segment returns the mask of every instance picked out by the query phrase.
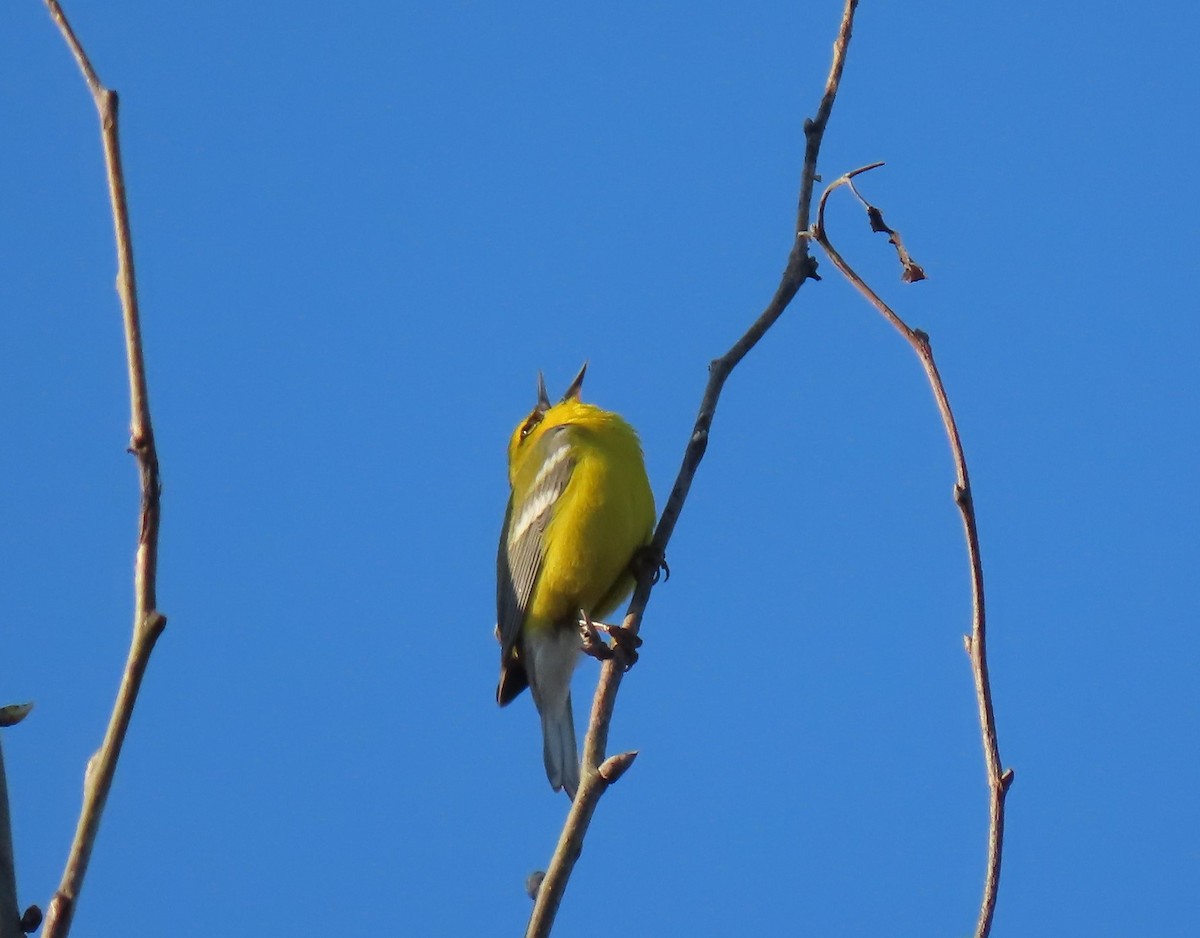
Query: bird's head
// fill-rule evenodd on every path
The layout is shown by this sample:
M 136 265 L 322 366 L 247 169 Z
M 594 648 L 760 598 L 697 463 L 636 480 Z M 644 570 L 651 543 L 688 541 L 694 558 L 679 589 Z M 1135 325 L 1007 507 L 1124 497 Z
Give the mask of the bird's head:
M 557 404 L 551 405 L 547 392 L 543 375 L 539 370 L 537 388 L 538 400 L 532 411 L 515 429 L 510 440 L 508 451 L 510 468 L 514 465 L 520 453 L 533 445 L 540 434 L 553 427 L 569 421 L 583 408 L 589 407 L 580 403 L 580 393 L 587 366 L 585 362 Z

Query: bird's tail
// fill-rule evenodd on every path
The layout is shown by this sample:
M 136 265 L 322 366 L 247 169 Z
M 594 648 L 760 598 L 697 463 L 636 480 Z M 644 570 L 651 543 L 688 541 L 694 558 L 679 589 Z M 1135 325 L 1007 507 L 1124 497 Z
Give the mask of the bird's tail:
M 565 789 L 569 797 L 573 800 L 580 782 L 580 760 L 577 747 L 570 694 L 568 693 L 560 707 L 553 709 L 546 707 L 541 713 L 544 747 L 544 759 L 547 775 L 554 790 Z

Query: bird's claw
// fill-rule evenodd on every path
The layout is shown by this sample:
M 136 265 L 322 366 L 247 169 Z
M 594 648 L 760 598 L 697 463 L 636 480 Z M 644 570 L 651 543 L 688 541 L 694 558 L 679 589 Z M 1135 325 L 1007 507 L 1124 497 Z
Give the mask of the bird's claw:
M 612 658 L 614 654 L 613 650 L 602 640 L 597 624 L 593 622 L 587 612 L 580 609 L 580 631 L 582 643 L 582 649 L 584 653 L 599 660 L 607 660 Z
M 582 651 L 592 657 L 604 661 L 616 658 L 624 671 L 629 671 L 639 658 L 638 650 L 644 641 L 627 627 L 594 622 L 586 612 L 580 609 L 580 630 L 582 641 Z M 609 636 L 611 644 L 605 642 L 601 636 L 601 631 Z
M 664 552 L 653 545 L 645 545 L 636 551 L 631 562 L 631 571 L 639 581 L 646 575 L 650 576 L 652 584 L 658 584 L 661 572 L 664 580 L 669 580 L 670 574 L 670 569 L 666 561 Z
M 629 671 L 637 661 L 639 656 L 638 650 L 644 641 L 635 633 L 623 626 L 610 625 L 604 627 L 613 643 L 609 651 L 617 658 L 624 671 Z

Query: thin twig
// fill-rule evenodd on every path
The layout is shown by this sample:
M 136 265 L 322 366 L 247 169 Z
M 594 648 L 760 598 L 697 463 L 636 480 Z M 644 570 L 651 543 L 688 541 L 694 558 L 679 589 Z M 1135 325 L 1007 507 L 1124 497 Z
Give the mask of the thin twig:
M 130 388 L 131 418 L 129 451 L 137 458 L 140 480 L 139 538 L 135 556 L 133 637 L 116 701 L 101 747 L 90 759 L 85 776 L 83 805 L 61 882 L 47 910 L 44 938 L 62 938 L 68 933 L 135 702 L 152 650 L 167 621 L 156 607 L 156 578 L 161 485 L 145 375 L 129 219 L 119 142 L 117 93 L 103 86 L 57 0 L 46 0 L 46 5 L 81 70 L 98 111 L 115 232 L 118 267 L 116 286 L 122 307 Z
M 821 143 L 839 88 L 858 0 L 846 0 L 833 51 L 832 63 L 816 115 L 803 123 L 806 140 L 794 238 L 785 270 L 773 297 L 759 317 L 726 353 L 709 364 L 709 377 L 678 476 L 656 528 L 651 548 L 663 557 L 707 445 L 719 397 L 730 373 L 779 318 L 806 279 L 817 279 L 815 263 L 808 250 L 811 206 Z M 538 893 L 525 938 L 545 938 L 549 933 L 601 795 L 611 783 L 603 769 L 610 725 L 625 666 L 619 656 L 602 664 L 582 754 L 581 782 Z M 636 635 L 654 583 L 655 571 L 647 569 L 641 574 L 623 626 Z
M 989 832 L 984 890 L 975 934 L 977 938 L 989 936 L 997 899 L 1002 855 L 1006 796 L 1014 777 L 1012 769 L 1003 770 L 999 751 L 986 654 L 986 626 L 983 571 L 976 518 L 964 450 L 944 385 L 934 359 L 928 335 L 907 325 L 862 279 L 845 261 L 829 241 L 824 222 L 824 210 L 830 194 L 843 185 L 851 185 L 852 178 L 882 164 L 873 164 L 845 174 L 827 187 L 821 197 L 813 237 L 836 267 L 906 340 L 917 354 L 931 386 L 950 446 L 956 471 L 954 498 L 962 517 L 970 567 L 973 609 L 971 634 L 964 637 L 974 676 L 989 791 Z

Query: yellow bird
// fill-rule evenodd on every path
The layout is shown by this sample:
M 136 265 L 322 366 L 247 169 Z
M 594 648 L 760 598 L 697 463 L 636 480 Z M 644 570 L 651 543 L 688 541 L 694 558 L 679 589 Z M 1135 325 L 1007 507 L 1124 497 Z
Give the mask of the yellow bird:
M 511 491 L 498 549 L 496 633 L 501 645 L 501 670 L 496 701 L 503 707 L 529 686 L 542 721 L 545 768 L 553 790 L 565 789 L 572 800 L 579 784 L 580 771 L 569 685 L 581 651 L 580 614 L 601 618 L 613 610 L 633 589 L 632 560 L 639 549 L 650 542 L 657 514 L 637 434 L 621 416 L 579 400 L 586 362 L 559 403 L 551 406 L 540 373 L 537 406 L 515 429 L 508 446 L 508 468 Z

